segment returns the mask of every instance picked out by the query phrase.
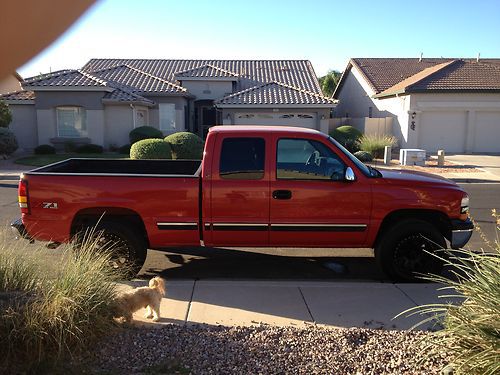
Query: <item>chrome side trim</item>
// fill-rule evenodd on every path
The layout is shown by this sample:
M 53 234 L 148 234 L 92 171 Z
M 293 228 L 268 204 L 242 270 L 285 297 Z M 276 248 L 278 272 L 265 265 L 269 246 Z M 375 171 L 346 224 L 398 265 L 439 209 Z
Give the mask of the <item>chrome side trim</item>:
M 192 222 L 158 222 L 156 227 L 160 230 L 197 230 L 198 228 L 198 223 Z

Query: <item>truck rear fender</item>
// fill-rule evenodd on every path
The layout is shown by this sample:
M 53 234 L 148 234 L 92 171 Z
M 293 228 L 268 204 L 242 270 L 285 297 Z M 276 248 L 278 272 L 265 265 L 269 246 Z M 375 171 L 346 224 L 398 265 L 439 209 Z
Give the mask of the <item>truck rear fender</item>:
M 437 228 L 437 229 L 446 239 L 451 240 L 451 222 L 447 215 L 439 211 L 421 209 L 423 210 L 415 209 L 404 209 L 391 212 L 384 218 L 381 224 L 373 247 L 376 247 L 386 231 L 390 229 L 393 225 L 406 219 L 419 219 L 428 222 Z
M 149 248 L 149 241 L 146 229 L 143 221 L 140 215 L 136 212 L 130 209 L 111 207 L 96 207 L 94 208 L 86 208 L 76 213 L 73 219 L 71 227 L 71 238 L 78 233 L 86 228 L 91 228 L 96 226 L 100 222 L 106 221 L 107 222 L 121 223 L 134 226 L 143 236 Z

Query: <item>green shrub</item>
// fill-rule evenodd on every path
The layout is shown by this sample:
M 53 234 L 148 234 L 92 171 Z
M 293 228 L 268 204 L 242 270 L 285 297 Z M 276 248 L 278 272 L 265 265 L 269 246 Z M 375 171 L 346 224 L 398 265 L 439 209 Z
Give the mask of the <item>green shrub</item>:
M 163 138 L 163 134 L 159 129 L 149 126 L 142 126 L 134 129 L 129 133 L 130 144 L 133 144 L 138 141 L 145 139 L 161 139 Z
M 72 153 L 76 151 L 77 147 L 76 143 L 73 141 L 65 141 L 63 145 L 64 149 L 64 152 L 68 153 Z
M 354 157 L 355 156 L 362 162 L 371 162 L 373 159 L 373 157 L 370 152 L 364 151 L 358 151 L 354 153 Z
M 424 343 L 423 350 L 427 353 L 423 360 L 446 353 L 456 374 L 491 375 L 500 373 L 500 243 L 497 239 L 492 249 L 495 253 L 477 253 L 470 250 L 454 250 L 446 253 L 445 261 L 452 274 L 451 278 L 433 275 L 426 276 L 424 279 L 444 285 L 440 290 L 445 291 L 444 295 L 439 297 L 448 299 L 452 296 L 456 299 L 456 303 L 447 303 L 417 306 L 398 315 L 420 315 L 428 317 L 418 325 L 433 321 L 443 326 L 442 330 L 432 333 L 429 340 Z M 493 216 L 499 230 L 500 216 L 493 209 Z
M 0 155 L 5 154 L 5 155 L 9 155 L 16 151 L 18 147 L 18 144 L 15 136 L 14 133 L 7 128 L 0 128 Z
M 354 127 L 348 125 L 344 125 L 337 128 L 333 130 L 330 134 L 332 137 L 345 147 L 352 153 L 359 151 L 359 139 L 362 137 L 362 133 Z
M 364 135 L 359 141 L 361 150 L 369 152 L 373 155 L 374 158 L 382 158 L 384 155 L 384 151 L 386 146 L 394 146 L 397 141 L 394 136 L 384 135 Z
M 175 159 L 192 159 L 201 160 L 203 152 L 204 144 L 203 140 L 198 136 L 192 133 L 188 132 L 180 132 L 169 135 L 164 139 L 170 144 L 172 151 L 172 157 Z
M 71 254 L 72 250 L 71 245 L 64 245 L 62 261 L 50 267 L 41 266 L 47 257 L 40 249 L 29 249 L 29 253 L 19 245 L 17 249 L 13 249 L 11 242 L 5 241 L 6 233 L 0 233 L 0 295 L 4 296 L 0 300 L 0 364 L 6 373 L 37 373 L 37 368 L 44 364 L 54 364 L 63 362 L 67 355 L 72 355 L 84 351 L 95 344 L 96 339 L 112 331 L 116 325 L 112 316 L 112 304 L 117 292 L 115 283 L 122 275 L 119 271 L 113 268 L 110 261 L 111 245 L 103 251 L 95 251 L 99 248 L 98 239 L 85 242 L 77 257 Z
M 43 144 L 44 145 L 37 146 L 34 150 L 34 154 L 39 155 L 45 155 L 54 154 L 56 153 L 56 149 L 52 146 L 51 145 Z
M 75 151 L 78 153 L 94 153 L 98 154 L 103 153 L 103 147 L 99 145 L 93 144 L 85 144 L 77 147 Z
M 132 145 L 130 149 L 130 159 L 172 159 L 172 152 L 170 144 L 161 139 L 146 139 L 137 142 Z
M 129 155 L 130 153 L 130 151 L 131 145 L 129 144 L 125 145 L 124 145 L 118 148 L 119 155 L 120 154 L 125 154 Z

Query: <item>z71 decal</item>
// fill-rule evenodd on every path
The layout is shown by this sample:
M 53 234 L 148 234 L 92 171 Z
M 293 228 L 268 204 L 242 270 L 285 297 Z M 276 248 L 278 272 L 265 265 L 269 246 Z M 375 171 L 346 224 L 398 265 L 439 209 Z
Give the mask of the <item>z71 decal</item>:
M 46 209 L 58 209 L 58 204 L 55 202 L 43 202 L 42 205 L 43 208 Z

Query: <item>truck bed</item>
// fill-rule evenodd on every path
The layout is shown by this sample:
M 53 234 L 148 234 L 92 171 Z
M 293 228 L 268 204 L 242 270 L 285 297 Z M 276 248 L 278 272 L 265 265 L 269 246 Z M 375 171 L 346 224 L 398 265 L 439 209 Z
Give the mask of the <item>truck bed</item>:
M 29 171 L 27 174 L 58 174 L 81 175 L 143 175 L 147 176 L 154 175 L 165 177 L 169 176 L 182 177 L 198 177 L 201 170 L 201 160 L 139 160 L 117 159 L 87 159 L 73 158 Z

